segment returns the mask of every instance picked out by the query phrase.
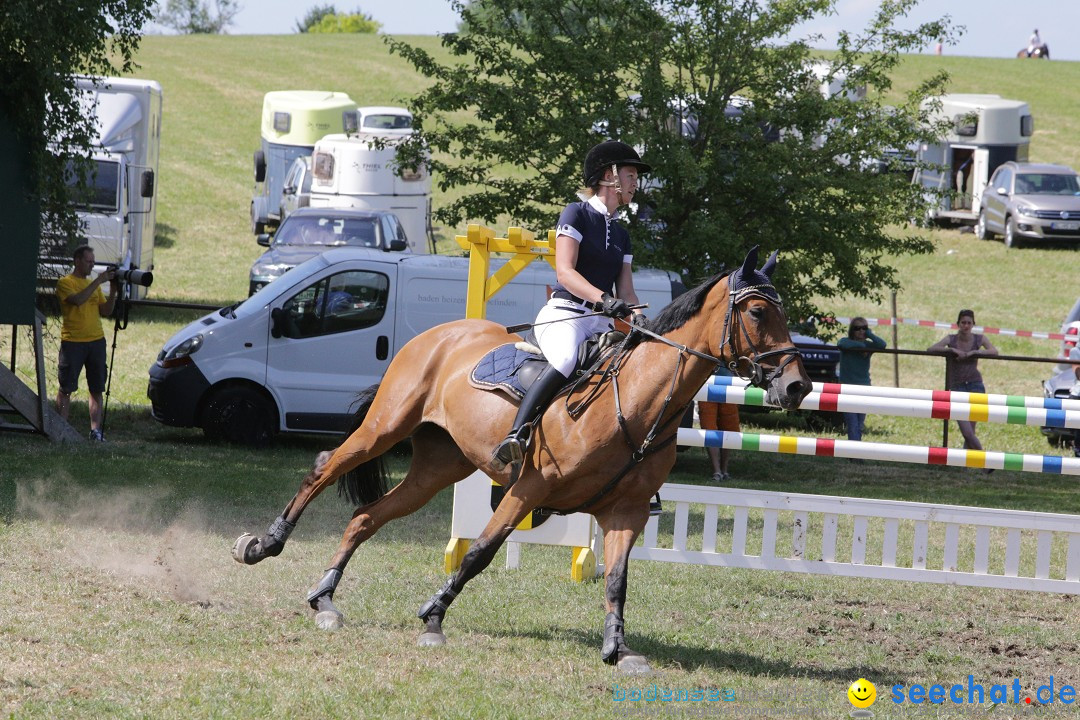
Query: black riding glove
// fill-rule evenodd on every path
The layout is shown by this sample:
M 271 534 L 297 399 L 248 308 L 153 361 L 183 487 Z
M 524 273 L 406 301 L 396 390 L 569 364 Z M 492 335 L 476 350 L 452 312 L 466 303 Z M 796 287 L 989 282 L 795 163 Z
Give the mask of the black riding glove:
M 648 318 L 644 314 L 636 313 L 631 315 L 629 319 L 630 324 L 636 326 L 644 328 L 648 328 Z
M 601 296 L 602 314 L 614 318 L 624 318 L 631 314 L 631 310 L 627 303 L 621 299 L 613 297 L 606 293 Z

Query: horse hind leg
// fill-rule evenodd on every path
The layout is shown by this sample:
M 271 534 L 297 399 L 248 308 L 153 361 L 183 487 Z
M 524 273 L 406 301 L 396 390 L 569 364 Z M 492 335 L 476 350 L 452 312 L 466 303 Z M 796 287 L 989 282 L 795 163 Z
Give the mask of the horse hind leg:
M 236 539 L 231 552 L 234 559 L 241 564 L 253 565 L 269 557 L 275 557 L 281 553 L 287 540 L 295 528 L 301 511 L 326 485 L 317 485 L 326 461 L 332 454 L 328 451 L 324 451 L 317 456 L 313 469 L 307 473 L 301 482 L 300 489 L 281 514 L 272 522 L 264 535 L 258 537 L 247 531 Z M 300 506 L 300 512 L 291 514 L 292 520 L 287 520 L 291 509 Z
M 357 398 L 356 409 L 347 432 L 346 440 L 333 452 L 326 451 L 317 456 L 313 469 L 305 475 L 297 493 L 263 536 L 257 537 L 249 533 L 242 534 L 233 544 L 232 555 L 237 562 L 248 565 L 279 555 L 305 508 L 326 488 L 343 478 L 343 485 L 348 487 L 347 495 L 357 505 L 369 504 L 386 493 L 387 474 L 381 456 L 395 444 L 408 436 L 414 427 L 400 411 L 396 412 L 386 403 L 375 402 L 379 385 L 375 385 L 362 392 Z M 365 427 L 365 422 L 370 415 L 376 421 Z M 372 425 L 383 430 L 378 434 L 370 429 Z
M 333 630 L 342 627 L 344 616 L 333 603 L 334 593 L 346 566 L 357 548 L 389 521 L 412 513 L 422 507 L 438 492 L 464 478 L 476 469 L 467 459 L 445 430 L 433 425 L 422 425 L 413 436 L 413 456 L 409 471 L 401 483 L 383 497 L 356 510 L 343 536 L 339 547 L 322 579 L 310 589 L 306 599 L 310 607 L 316 611 L 316 624 L 320 629 Z

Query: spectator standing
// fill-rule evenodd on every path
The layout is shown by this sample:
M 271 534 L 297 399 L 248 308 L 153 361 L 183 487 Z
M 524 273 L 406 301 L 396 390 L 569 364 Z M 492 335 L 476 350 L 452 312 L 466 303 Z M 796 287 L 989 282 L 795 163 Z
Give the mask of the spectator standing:
M 726 432 L 741 432 L 738 406 L 734 404 L 704 401 L 698 401 L 699 424 L 702 430 L 718 430 Z M 729 471 L 729 462 L 731 451 L 726 448 L 706 447 L 706 451 L 710 459 L 713 471 L 712 480 L 715 484 L 732 478 Z M 731 376 L 732 372 L 721 366 L 716 374 L 722 376 Z
M 871 331 L 867 320 L 862 317 L 853 317 L 849 326 L 848 337 L 840 339 L 837 344 L 841 352 L 839 367 L 839 379 L 842 384 L 871 385 L 870 373 L 871 349 L 885 349 L 886 342 Z M 865 425 L 865 413 L 852 413 L 843 413 L 848 440 L 861 441 Z
M 102 425 L 103 417 L 102 393 L 105 388 L 107 374 L 106 361 L 106 341 L 100 318 L 111 315 L 115 303 L 117 284 L 114 270 L 108 269 L 90 279 L 95 263 L 94 251 L 89 245 L 82 245 L 73 252 L 74 267 L 72 272 L 57 281 L 56 294 L 60 304 L 62 320 L 58 370 L 59 387 L 56 399 L 57 409 L 62 418 L 68 419 L 71 396 L 78 388 L 78 381 L 84 367 L 89 395 L 89 408 L 91 427 L 89 436 L 91 440 L 104 441 Z M 109 292 L 107 298 L 99 287 L 109 281 Z
M 999 352 L 984 335 L 971 332 L 975 322 L 974 312 L 968 308 L 959 312 L 957 320 L 958 333 L 948 335 L 929 347 L 928 351 L 947 351 L 952 372 L 949 390 L 953 391 L 973 393 L 985 393 L 986 389 L 977 365 L 978 357 L 997 356 Z M 974 421 L 956 421 L 964 438 L 964 448 L 982 451 L 982 446 L 976 436 Z

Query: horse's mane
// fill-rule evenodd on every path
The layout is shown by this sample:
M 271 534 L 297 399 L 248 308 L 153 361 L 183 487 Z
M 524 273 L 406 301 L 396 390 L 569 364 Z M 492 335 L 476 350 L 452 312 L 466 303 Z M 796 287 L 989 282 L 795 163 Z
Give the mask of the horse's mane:
M 696 287 L 678 296 L 653 319 L 648 322 L 647 329 L 657 334 L 664 335 L 681 327 L 701 310 L 708 294 L 716 283 L 731 273 L 730 271 L 719 273 L 708 279 Z M 629 339 L 627 347 L 632 347 L 647 338 L 643 333 L 633 333 Z

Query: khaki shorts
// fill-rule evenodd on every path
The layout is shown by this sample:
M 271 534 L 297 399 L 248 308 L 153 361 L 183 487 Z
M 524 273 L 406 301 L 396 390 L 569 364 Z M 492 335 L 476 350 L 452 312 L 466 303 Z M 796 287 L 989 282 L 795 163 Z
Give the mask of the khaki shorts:
M 733 432 L 740 432 L 740 423 L 738 406 L 734 404 L 700 401 L 698 405 L 700 427 L 705 430 L 719 430 Z

